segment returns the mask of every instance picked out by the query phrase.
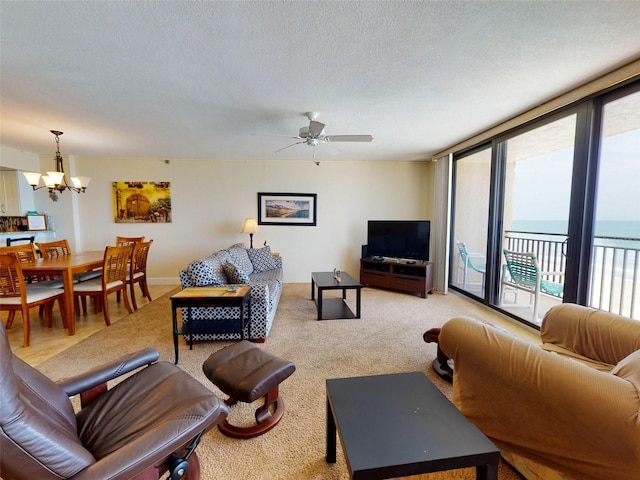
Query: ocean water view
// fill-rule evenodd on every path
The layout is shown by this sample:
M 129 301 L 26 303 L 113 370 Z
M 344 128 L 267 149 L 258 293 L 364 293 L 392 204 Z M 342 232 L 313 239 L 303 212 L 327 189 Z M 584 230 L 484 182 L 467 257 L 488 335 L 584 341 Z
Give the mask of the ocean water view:
M 610 237 L 618 239 L 630 239 L 640 241 L 640 221 L 597 221 L 595 228 L 595 237 Z M 513 220 L 510 230 L 522 232 L 559 234 L 566 235 L 567 231 L 567 220 Z

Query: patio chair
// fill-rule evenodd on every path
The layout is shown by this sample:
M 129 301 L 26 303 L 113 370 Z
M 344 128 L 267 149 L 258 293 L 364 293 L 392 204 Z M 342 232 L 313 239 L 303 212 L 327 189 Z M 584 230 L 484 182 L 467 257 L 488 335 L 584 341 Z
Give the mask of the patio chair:
M 538 322 L 539 298 L 541 292 L 556 297 L 561 297 L 563 293 L 563 284 L 544 279 L 545 276 L 564 276 L 563 272 L 544 272 L 540 270 L 536 254 L 532 253 L 517 252 L 504 249 L 503 252 L 506 260 L 506 264 L 502 266 L 502 270 L 500 290 L 500 306 L 533 308 L 533 321 Z M 517 303 L 517 295 L 519 289 L 530 293 L 529 303 L 524 305 Z M 508 289 L 516 296 L 513 304 L 506 304 L 504 301 L 505 294 Z
M 465 242 L 456 242 L 460 258 L 458 264 L 458 277 L 457 282 L 462 284 L 463 289 L 467 289 L 467 278 L 470 269 L 482 275 L 481 288 L 484 290 L 486 267 L 486 258 L 484 254 L 468 252 Z M 459 278 L 462 274 L 462 279 Z

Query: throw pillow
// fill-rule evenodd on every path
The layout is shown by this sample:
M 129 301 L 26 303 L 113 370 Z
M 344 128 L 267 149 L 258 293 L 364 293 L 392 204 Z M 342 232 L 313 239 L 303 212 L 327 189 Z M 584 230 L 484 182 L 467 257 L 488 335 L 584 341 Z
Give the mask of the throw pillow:
M 193 261 L 188 267 L 188 273 L 194 286 L 210 286 L 223 285 L 227 282 L 223 271 L 221 270 L 219 262 L 212 256 L 204 259 Z
M 254 272 L 258 273 L 270 270 L 277 268 L 277 263 L 272 254 L 271 250 L 269 246 L 264 247 L 259 249 L 252 249 L 246 250 L 253 266 Z
M 254 268 L 247 253 L 248 249 L 242 244 L 235 244 L 227 249 L 231 259 L 231 262 L 237 266 L 241 270 L 249 274 L 253 273 Z
M 228 283 L 233 284 L 249 284 L 250 280 L 248 274 L 240 269 L 233 263 L 228 262 L 223 265 L 224 272 L 227 278 Z

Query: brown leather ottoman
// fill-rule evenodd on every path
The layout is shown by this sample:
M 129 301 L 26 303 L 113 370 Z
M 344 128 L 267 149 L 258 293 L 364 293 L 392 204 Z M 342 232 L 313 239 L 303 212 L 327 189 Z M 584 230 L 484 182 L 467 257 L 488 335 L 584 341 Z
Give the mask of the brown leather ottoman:
M 229 406 L 239 402 L 251 403 L 263 397 L 265 398 L 264 404 L 257 409 L 255 413 L 256 425 L 248 427 L 239 427 L 231 425 L 226 419 L 217 425 L 221 432 L 227 436 L 244 439 L 256 437 L 266 432 L 275 426 L 280 420 L 284 411 L 284 403 L 279 395 L 279 384 L 291 375 L 295 370 L 295 365 L 291 362 L 276 356 L 246 340 L 244 340 L 213 353 L 203 364 L 203 372 L 211 382 L 230 397 L 224 402 Z

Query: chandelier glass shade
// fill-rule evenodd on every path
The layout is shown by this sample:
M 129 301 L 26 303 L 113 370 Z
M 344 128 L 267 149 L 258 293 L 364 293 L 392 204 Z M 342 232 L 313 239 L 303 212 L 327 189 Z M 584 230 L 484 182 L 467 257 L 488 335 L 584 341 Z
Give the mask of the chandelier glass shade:
M 54 134 L 57 146 L 55 159 L 56 167 L 56 171 L 48 171 L 45 175 L 35 172 L 23 172 L 24 176 L 26 177 L 27 181 L 34 191 L 43 188 L 48 188 L 51 198 L 56 200 L 55 191 L 62 193 L 66 190 L 74 191 L 78 193 L 85 192 L 91 178 L 82 176 L 70 177 L 71 185 L 67 182 L 64 171 L 63 158 L 60 153 L 59 142 L 59 136 L 63 134 L 61 131 L 51 130 L 51 133 Z M 41 178 L 44 184 L 39 186 Z

